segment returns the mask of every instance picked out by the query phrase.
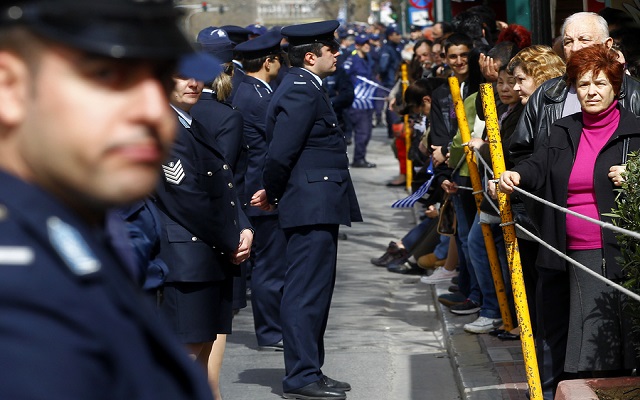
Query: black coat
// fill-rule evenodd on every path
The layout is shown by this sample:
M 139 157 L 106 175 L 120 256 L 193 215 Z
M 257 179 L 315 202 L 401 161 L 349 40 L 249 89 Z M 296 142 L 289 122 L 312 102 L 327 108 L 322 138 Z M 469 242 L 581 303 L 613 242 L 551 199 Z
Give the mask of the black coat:
M 163 168 L 164 173 L 156 188 L 156 200 L 163 225 L 163 231 L 160 256 L 170 268 L 167 282 L 205 282 L 223 280 L 235 270 L 229 256 L 237 249 L 241 230 L 250 227 L 249 221 L 241 209 L 233 180 L 232 172 L 215 140 L 195 118 L 189 131 L 178 122 L 178 134 L 169 158 Z
M 52 400 L 83 399 L 108 400 L 112 399 L 209 400 L 212 396 L 205 376 L 186 355 L 183 346 L 178 344 L 174 336 L 158 318 L 152 305 L 133 282 L 122 261 L 114 251 L 102 229 L 88 225 L 75 212 L 41 189 L 0 171 L 0 207 L 3 211 L 0 221 L 0 247 L 3 253 L 0 275 L 0 399 L 48 399 Z
M 243 114 L 243 139 L 247 146 L 247 153 L 246 172 L 244 176 L 244 197 L 242 201 L 243 205 L 247 203 L 253 194 L 264 187 L 262 176 L 268 148 L 266 133 L 266 123 L 267 109 L 272 96 L 272 91 L 262 82 L 254 77 L 246 75 L 237 90 L 233 105 Z M 246 214 L 251 217 L 255 216 L 274 215 L 274 213 L 261 210 L 256 207 L 245 207 L 244 208 Z
M 552 123 L 561 118 L 564 105 L 569 90 L 564 77 L 557 77 L 544 82 L 530 97 L 521 116 L 516 129 L 511 140 L 508 157 L 515 163 L 530 156 L 541 142 L 543 133 L 549 135 Z M 640 82 L 625 73 L 619 97 L 619 101 L 623 108 L 632 111 L 635 115 L 640 115 Z
M 349 225 L 362 219 L 354 188 L 349 171 L 347 145 L 330 102 L 319 82 L 307 71 L 300 68 L 292 68 L 273 96 L 268 108 L 266 129 L 269 148 L 264 170 L 263 181 L 270 204 L 278 204 L 280 223 L 283 228 L 322 224 L 340 224 Z
M 245 176 L 247 169 L 248 147 L 243 135 L 243 116 L 241 112 L 233 107 L 230 103 L 218 101 L 214 92 L 204 90 L 199 100 L 190 110 L 190 114 L 200 123 L 204 126 L 209 133 L 213 135 L 218 146 L 222 152 L 226 160 L 234 173 L 234 181 L 238 195 L 244 207 L 246 203 L 244 187 L 245 187 Z
M 534 153 L 531 157 L 518 164 L 513 170 L 521 174 L 521 187 L 526 190 L 541 190 L 541 197 L 563 207 L 567 207 L 568 184 L 582 132 L 582 112 L 558 120 L 551 127 L 551 134 Z M 594 186 L 598 210 L 602 221 L 611 222 L 611 218 L 605 215 L 615 208 L 615 187 L 607 175 L 611 166 L 621 164 L 623 160 L 623 143 L 628 137 L 628 146 L 629 152 L 640 149 L 640 118 L 618 105 L 621 112 L 619 126 L 599 154 L 594 164 Z M 566 214 L 545 206 L 539 220 L 541 238 L 562 252 L 566 252 Z M 602 229 L 602 236 L 605 267 L 603 271 L 609 278 L 622 278 L 622 271 L 615 258 L 621 254 L 613 231 Z M 537 262 L 537 267 L 561 270 L 565 270 L 566 262 L 550 251 L 540 246 Z

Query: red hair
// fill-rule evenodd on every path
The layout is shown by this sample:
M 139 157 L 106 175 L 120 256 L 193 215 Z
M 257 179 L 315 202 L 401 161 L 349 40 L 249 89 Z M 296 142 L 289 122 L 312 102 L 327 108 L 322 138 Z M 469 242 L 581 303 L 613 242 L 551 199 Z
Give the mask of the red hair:
M 524 27 L 520 25 L 514 24 L 510 24 L 509 26 L 501 31 L 496 42 L 497 43 L 508 41 L 515 43 L 518 49 L 523 49 L 531 45 L 531 33 Z
M 618 61 L 618 55 L 616 51 L 610 49 L 603 44 L 596 44 L 572 52 L 567 64 L 566 70 L 567 74 L 567 83 L 575 85 L 580 77 L 588 72 L 592 72 L 594 77 L 603 72 L 609 81 L 616 95 L 619 95 L 624 75 L 624 65 Z

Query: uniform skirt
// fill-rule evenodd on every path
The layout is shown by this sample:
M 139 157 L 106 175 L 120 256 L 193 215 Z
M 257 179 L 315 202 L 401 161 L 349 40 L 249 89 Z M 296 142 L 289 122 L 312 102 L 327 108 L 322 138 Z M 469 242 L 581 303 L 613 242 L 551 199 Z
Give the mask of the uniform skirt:
M 213 282 L 172 282 L 164 285 L 160 311 L 183 344 L 200 343 L 215 341 L 217 334 L 230 334 L 232 322 L 233 284 L 233 278 L 228 276 L 225 280 Z
M 629 317 L 622 308 L 622 302 L 626 300 L 621 293 L 605 283 L 591 276 L 572 264 L 569 268 L 570 296 L 570 315 L 566 357 L 565 362 L 565 371 L 572 373 L 588 371 L 601 371 L 622 370 L 635 368 L 635 356 L 631 340 Z M 569 251 L 567 255 L 599 274 L 603 273 L 601 269 L 603 257 L 601 249 L 593 250 Z

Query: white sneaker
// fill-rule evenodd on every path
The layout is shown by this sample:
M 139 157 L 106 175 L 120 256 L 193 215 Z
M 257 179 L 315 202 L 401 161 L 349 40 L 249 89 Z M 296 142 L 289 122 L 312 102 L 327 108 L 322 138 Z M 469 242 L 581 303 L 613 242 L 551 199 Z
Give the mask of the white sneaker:
M 454 277 L 458 275 L 458 273 L 456 270 L 450 271 L 447 270 L 443 267 L 437 267 L 434 271 L 430 276 L 425 275 L 420 278 L 420 282 L 427 284 L 433 284 L 444 281 L 448 281 Z
M 483 333 L 487 333 L 498 327 L 502 324 L 502 318 L 489 318 L 481 316 L 474 321 L 470 323 L 464 324 L 463 329 L 468 332 L 479 334 Z

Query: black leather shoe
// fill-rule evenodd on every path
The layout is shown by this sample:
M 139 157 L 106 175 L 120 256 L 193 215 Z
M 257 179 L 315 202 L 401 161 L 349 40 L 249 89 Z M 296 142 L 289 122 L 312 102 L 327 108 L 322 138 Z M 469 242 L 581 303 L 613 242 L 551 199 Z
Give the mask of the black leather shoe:
M 376 164 L 372 163 L 367 162 L 369 161 L 363 160 L 358 160 L 360 161 L 355 161 L 350 165 L 354 168 L 375 168 L 376 166 Z
M 520 335 L 518 334 L 514 334 L 510 332 L 504 332 L 497 335 L 498 339 L 505 341 L 511 341 L 520 340 Z
M 284 349 L 283 342 L 281 339 L 279 342 L 269 345 L 262 346 L 258 346 L 258 350 L 261 351 L 283 351 Z
M 322 381 L 326 387 L 343 391 L 350 391 L 352 386 L 348 383 L 335 380 L 325 375 L 323 375 Z
M 312 383 L 300 388 L 288 391 L 283 394 L 283 398 L 288 399 L 311 400 L 345 400 L 346 396 L 345 392 L 340 390 L 330 388 L 325 385 L 321 379 L 319 381 Z
M 373 258 L 370 260 L 372 264 L 377 266 L 384 267 L 390 263 L 404 256 L 407 251 L 403 248 L 399 247 L 395 241 L 391 241 L 388 246 L 385 253 L 381 257 L 377 258 Z
M 415 264 L 414 264 L 407 261 L 402 263 L 394 263 L 387 266 L 387 270 L 390 272 L 402 274 L 414 274 L 421 275 L 424 271 L 419 267 Z
M 496 328 L 487 333 L 492 336 L 497 337 L 501 334 L 502 334 L 508 331 L 503 330 L 505 329 Z

